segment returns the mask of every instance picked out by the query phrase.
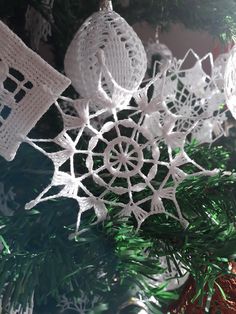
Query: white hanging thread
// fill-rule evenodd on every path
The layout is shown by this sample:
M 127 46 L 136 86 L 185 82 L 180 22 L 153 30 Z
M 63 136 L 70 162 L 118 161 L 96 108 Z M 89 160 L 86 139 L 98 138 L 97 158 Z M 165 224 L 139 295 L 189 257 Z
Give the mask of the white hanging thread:
M 145 47 L 147 55 L 148 65 L 147 63 L 148 69 L 152 69 L 153 73 L 153 77 L 157 72 L 157 67 L 159 67 L 159 71 L 162 72 L 166 70 L 169 66 L 171 62 L 173 57 L 172 53 L 168 47 L 160 42 L 159 39 L 159 27 L 157 27 L 156 30 L 155 36 L 155 40 L 149 39 Z M 154 55 L 158 55 L 162 58 L 161 59 L 160 61 L 155 61 L 153 67 L 153 56 L 156 56 Z

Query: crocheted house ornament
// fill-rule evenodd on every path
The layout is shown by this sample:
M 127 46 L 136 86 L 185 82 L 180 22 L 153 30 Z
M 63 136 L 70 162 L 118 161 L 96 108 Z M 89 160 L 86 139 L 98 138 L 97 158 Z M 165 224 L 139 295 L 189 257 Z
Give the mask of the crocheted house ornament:
M 92 99 L 93 106 L 103 108 L 125 107 L 129 102 L 133 94 L 139 87 L 144 77 L 147 66 L 147 57 L 142 43 L 135 32 L 121 16 L 112 10 L 111 1 L 102 1 L 100 10 L 89 17 L 78 31 L 68 48 L 64 62 L 66 75 L 71 79 L 73 86 L 82 98 L 87 98 Z
M 70 80 L 59 73 L 48 64 L 22 42 L 5 24 L 0 21 L 0 153 L 6 160 L 10 161 L 14 158 L 18 148 L 26 136 L 41 117 L 55 101 L 58 97 L 70 84 Z

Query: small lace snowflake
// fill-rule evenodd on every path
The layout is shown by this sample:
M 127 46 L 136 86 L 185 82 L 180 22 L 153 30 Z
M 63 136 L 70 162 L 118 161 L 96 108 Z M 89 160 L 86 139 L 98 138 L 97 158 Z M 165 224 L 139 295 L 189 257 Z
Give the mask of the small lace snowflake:
M 98 303 L 100 300 L 100 298 L 96 296 L 91 297 L 91 299 L 88 298 L 83 291 L 80 291 L 80 297 L 70 299 L 65 296 L 62 296 L 58 306 L 60 309 L 60 313 L 64 314 L 63 313 L 68 310 L 72 310 L 80 314 L 87 314 L 91 312 Z
M 156 75 L 158 69 L 161 72 L 165 70 L 169 65 L 173 58 L 172 52 L 170 50 L 166 45 L 159 42 L 159 28 L 157 27 L 156 29 L 155 40 L 151 39 L 149 39 L 145 45 L 145 49 L 147 54 L 147 68 L 152 71 L 153 76 Z M 155 58 L 157 58 L 160 60 L 155 60 Z M 154 62 L 154 67 L 153 65 Z

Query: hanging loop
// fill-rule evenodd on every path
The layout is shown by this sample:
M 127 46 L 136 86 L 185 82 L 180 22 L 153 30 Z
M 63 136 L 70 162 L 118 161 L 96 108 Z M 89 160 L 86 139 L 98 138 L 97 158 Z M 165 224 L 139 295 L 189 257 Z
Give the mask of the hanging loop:
M 159 28 L 161 27 L 157 26 L 155 32 L 155 42 L 159 44 Z
M 110 0 L 100 0 L 100 10 L 106 10 L 111 11 L 113 10 L 112 1 Z

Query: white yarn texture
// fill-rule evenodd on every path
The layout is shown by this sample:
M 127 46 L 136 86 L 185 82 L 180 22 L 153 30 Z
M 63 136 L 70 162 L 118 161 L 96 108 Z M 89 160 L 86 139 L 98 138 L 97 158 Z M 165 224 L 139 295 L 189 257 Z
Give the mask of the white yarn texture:
M 12 160 L 15 156 L 17 149 L 25 137 L 43 115 L 70 83 L 69 79 L 59 73 L 25 45 L 4 23 L 0 22 L 0 153 L 6 160 Z
M 62 296 L 60 301 L 58 305 L 59 310 L 60 308 L 60 313 L 65 313 L 68 311 L 73 311 L 74 313 L 83 314 L 89 314 L 99 302 L 100 298 L 96 296 L 92 297 L 92 298 L 85 295 L 84 291 L 80 291 L 80 297 L 78 298 L 74 298 L 70 299 L 65 296 Z
M 109 9 L 105 9 L 95 13 L 86 20 L 73 39 L 67 51 L 65 58 L 65 70 L 66 74 L 71 80 L 74 87 L 81 97 L 92 99 L 96 107 L 104 107 L 104 103 L 108 108 L 117 107 L 125 107 L 129 102 L 133 93 L 137 90 L 145 75 L 147 62 L 144 48 L 140 40 L 134 31 L 120 15 Z M 104 58 L 104 66 L 100 63 L 100 58 Z M 101 50 L 103 55 L 101 57 Z

